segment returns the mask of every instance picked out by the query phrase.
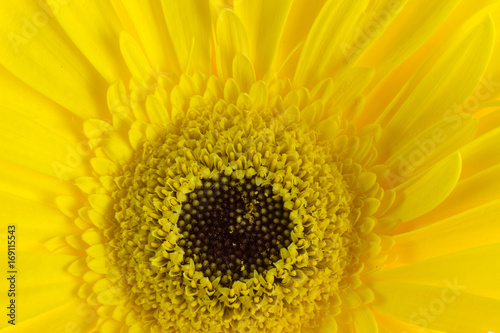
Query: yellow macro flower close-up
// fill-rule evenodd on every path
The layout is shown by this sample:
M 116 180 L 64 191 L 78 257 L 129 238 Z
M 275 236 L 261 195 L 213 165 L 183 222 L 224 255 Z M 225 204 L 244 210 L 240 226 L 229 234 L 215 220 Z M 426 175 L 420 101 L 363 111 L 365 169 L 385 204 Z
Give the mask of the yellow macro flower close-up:
M 80 333 L 192 333 L 196 332 L 225 333 L 500 333 L 500 0 L 0 0 L 0 205 L 1 332 Z

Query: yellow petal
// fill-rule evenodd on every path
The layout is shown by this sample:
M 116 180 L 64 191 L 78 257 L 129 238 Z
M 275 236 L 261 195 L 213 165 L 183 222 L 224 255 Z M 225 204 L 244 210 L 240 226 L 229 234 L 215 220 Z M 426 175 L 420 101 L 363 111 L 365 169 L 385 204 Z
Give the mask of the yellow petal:
M 127 33 L 123 31 L 120 35 L 120 46 L 121 52 L 129 70 L 132 75 L 136 78 L 140 80 L 140 85 L 147 84 L 150 77 L 154 76 L 153 70 L 148 60 L 134 38 Z
M 283 69 L 280 73 L 286 77 L 293 77 L 300 55 L 300 51 L 307 36 L 318 14 L 326 1 L 327 0 L 317 0 L 313 2 L 306 0 L 295 0 L 293 2 L 285 25 L 277 52 L 276 59 L 277 68 Z
M 388 269 L 369 274 L 367 278 L 375 281 L 391 281 L 409 283 L 439 287 L 450 282 L 458 283 L 464 286 L 464 290 L 468 293 L 498 300 L 500 300 L 500 290 L 496 289 L 497 282 L 500 278 L 500 267 L 492 262 L 493 258 L 497 258 L 500 252 L 500 244 L 496 238 L 497 243 L 469 249 L 416 262 L 406 265 Z
M 122 332 L 121 331 L 124 325 L 123 324 L 113 320 L 109 319 L 108 320 L 104 320 L 100 326 L 99 327 L 99 332 L 106 333 Z
M 68 43 L 67 37 L 53 17 L 41 8 L 38 2 L 34 1 L 23 0 L 2 5 L 0 34 L 7 38 L 6 42 L 0 44 L 0 63 L 11 73 L 33 88 L 78 116 L 84 118 L 101 118 L 106 114 L 106 110 L 102 108 L 101 104 L 104 99 L 104 94 L 107 83 L 88 62 L 88 61 L 72 43 Z
M 107 175 L 112 175 L 116 173 L 118 169 L 117 165 L 110 160 L 106 158 L 102 158 L 96 157 L 98 158 L 92 158 L 90 162 L 93 168 L 97 174 L 104 176 Z
M 327 119 L 317 124 L 314 128 L 322 139 L 334 138 L 338 133 L 339 128 L 339 124 L 333 119 Z
M 321 322 L 321 326 L 318 327 L 316 331 L 318 333 L 337 333 L 338 330 L 337 323 L 336 319 L 332 316 L 329 318 L 324 318 L 322 324 Z
M 445 157 L 457 150 L 473 138 L 477 127 L 477 120 L 469 115 L 458 115 L 439 122 L 422 132 L 408 140 L 405 138 L 397 141 L 398 145 L 394 147 L 394 150 L 384 163 L 390 170 L 390 174 L 387 179 L 387 182 L 390 187 L 396 186 L 406 179 L 415 175 L 426 169 Z
M 498 100 L 500 95 L 500 91 L 498 88 L 498 82 L 500 82 L 500 67 L 497 61 L 490 61 L 485 72 L 489 74 L 485 77 L 486 85 L 477 89 L 474 95 L 480 97 L 482 97 L 480 102 L 486 102 L 490 100 Z M 496 59 L 500 58 L 500 36 L 498 32 L 500 29 L 500 6 L 498 6 L 498 1 L 492 0 L 483 0 L 481 1 L 474 1 L 477 5 L 470 5 L 465 8 L 466 14 L 470 15 L 471 7 L 478 7 L 491 15 L 495 26 L 496 36 L 492 55 L 492 59 Z M 491 89 L 490 81 L 495 83 L 494 89 Z M 473 0 L 468 1 L 473 2 Z
M 49 2 L 53 8 L 51 12 L 61 25 L 71 39 L 79 49 L 106 80 L 108 83 L 112 83 L 119 79 L 129 79 L 124 70 L 125 64 L 122 58 L 116 56 L 119 52 L 119 44 L 116 37 L 123 28 L 122 27 L 110 3 L 106 2 L 77 2 L 69 2 L 63 5 L 56 2 Z
M 473 141 L 461 149 L 460 151 L 462 158 L 462 168 L 461 179 L 464 179 L 490 167 L 500 164 L 500 128 L 498 128 L 490 132 Z
M 86 247 L 87 249 L 87 245 L 82 239 L 81 234 L 73 234 L 66 237 L 65 238 L 66 242 L 73 248 L 80 251 L 85 251 Z
M 428 39 L 456 6 L 459 1 L 453 0 L 454 1 L 434 2 L 418 1 L 398 2 L 390 2 L 387 7 L 376 13 L 380 15 L 374 20 L 373 24 L 382 30 L 387 23 L 385 19 L 387 15 L 396 15 L 395 19 L 370 48 L 365 48 L 364 44 L 365 40 L 361 39 L 355 43 L 357 53 L 364 53 L 363 58 L 359 61 L 366 65 L 378 68 L 374 84 L 394 69 Z M 415 29 L 415 24 L 418 24 L 419 29 Z M 365 35 L 371 35 L 365 32 Z
M 58 307 L 32 318 L 24 320 L 21 317 L 20 320 L 15 326 L 11 325 L 5 329 L 6 323 L 1 323 L 2 332 L 8 333 L 29 332 L 46 333 L 73 331 L 77 330 L 80 332 L 90 332 L 95 325 L 97 320 L 97 315 L 94 308 L 88 304 L 85 300 L 75 300 L 66 304 L 59 304 Z
M 165 19 L 182 72 L 192 73 L 197 71 L 201 71 L 207 74 L 211 73 L 211 52 L 210 48 L 211 34 L 211 21 L 209 1 L 201 2 L 194 0 L 162 0 L 162 3 Z
M 30 231 L 23 235 L 23 241 L 18 243 L 19 249 L 46 251 L 44 243 L 50 239 L 62 235 L 68 235 L 74 233 L 79 232 L 78 228 L 65 216 L 56 208 L 50 207 L 39 203 L 0 192 L 0 195 L 3 209 L 0 212 L 0 218 L 7 223 L 17 224 L 21 230 Z M 51 221 L 51 224 L 46 224 L 40 223 L 40 220 Z
M 48 129 L 36 123 L 32 120 L 12 110 L 2 110 L 2 122 L 0 122 L 0 130 L 3 134 L 3 138 L 0 142 L 0 156 L 15 163 L 31 168 L 39 172 L 61 179 L 70 179 L 87 174 L 88 170 L 84 162 L 88 159 L 89 149 L 86 145 L 75 143 L 67 140 L 55 134 Z
M 245 55 L 241 54 L 237 54 L 233 61 L 233 77 L 240 88 L 242 92 L 249 92 L 256 79 L 254 69 L 251 62 Z
M 105 238 L 104 237 L 102 233 L 96 229 L 87 229 L 82 235 L 82 240 L 85 242 L 89 245 L 93 245 L 103 243 Z
M 162 101 L 157 97 L 153 95 L 148 95 L 146 102 L 146 109 L 149 118 L 153 124 L 158 124 L 164 126 L 168 124 L 170 117 Z
M 220 14 L 218 18 L 216 31 L 217 37 L 217 68 L 219 76 L 224 80 L 231 77 L 233 63 L 233 59 L 237 53 L 241 53 L 249 55 L 249 48 L 247 34 L 239 18 L 232 11 L 225 9 Z
M 396 242 L 392 250 L 398 253 L 398 259 L 393 266 L 398 266 L 420 261 L 471 248 L 500 242 L 500 225 L 497 220 L 500 215 L 500 201 L 497 200 L 471 209 L 456 215 L 422 228 L 409 232 L 399 234 L 393 237 Z
M 102 141 L 102 147 L 107 156 L 114 162 L 118 164 L 123 164 L 129 161 L 132 157 L 133 152 L 131 147 L 128 142 L 121 136 L 115 132 L 108 132 L 107 134 L 106 132 Z
M 54 200 L 54 202 L 61 213 L 72 219 L 76 217 L 78 209 L 82 206 L 83 202 L 76 197 L 74 196 L 66 196 L 58 195 Z
M 250 51 L 249 57 L 253 64 L 255 69 L 256 77 L 259 79 L 269 72 L 272 67 L 278 45 L 292 2 L 291 0 L 278 0 L 274 1 L 258 0 L 253 2 L 247 1 L 238 1 L 234 3 L 234 10 L 245 27 L 249 41 Z
M 353 317 L 353 321 L 356 331 L 360 333 L 363 332 L 368 332 L 379 333 L 378 326 L 375 318 L 373 314 L 369 308 L 365 306 L 356 309 L 351 311 Z
M 77 277 L 81 277 L 85 275 L 90 271 L 86 262 L 86 258 L 82 257 L 78 258 L 71 263 L 67 268 L 67 272 L 73 276 Z
M 154 69 L 158 71 L 169 72 L 179 72 L 179 67 L 178 62 L 174 50 L 171 38 L 168 32 L 163 14 L 163 10 L 160 2 L 156 1 L 124 0 L 122 2 L 140 38 L 140 40 L 151 63 L 160 67 Z
M 267 85 L 264 82 L 260 81 L 258 82 L 252 86 L 250 93 L 250 97 L 253 101 L 254 105 L 258 111 L 266 107 L 268 102 L 268 98 L 269 94 Z
M 384 40 L 383 44 L 368 48 L 366 55 L 359 65 L 376 67 L 380 76 L 376 76 L 372 82 L 372 87 L 368 87 L 371 92 L 366 104 L 372 112 L 366 113 L 360 119 L 360 124 L 367 124 L 373 122 L 399 93 L 404 83 L 408 82 L 415 72 L 432 54 L 438 48 L 444 50 L 448 47 L 441 47 L 453 35 L 459 36 L 465 34 L 468 27 L 479 24 L 484 18 L 486 8 L 497 0 L 462 0 L 457 3 L 453 1 L 449 1 L 438 3 L 422 1 L 411 1 L 395 21 L 389 25 L 386 34 L 378 40 Z M 418 29 L 413 29 L 412 16 L 421 16 L 417 24 L 419 24 L 426 20 L 434 21 L 432 29 L 425 31 Z M 422 33 L 427 34 L 420 42 L 412 45 L 407 36 L 418 36 Z M 401 49 L 402 53 L 400 58 L 391 50 L 398 50 L 403 44 L 412 49 Z M 390 60 L 395 54 L 399 59 L 394 63 L 381 64 Z M 390 5 L 402 3 L 390 1 L 389 6 L 385 8 L 392 12 Z M 384 77 L 387 73 L 391 73 L 380 82 L 379 78 Z M 401 25 L 408 25 L 405 29 L 401 30 Z M 370 89 L 376 84 L 379 84 L 374 90 Z M 372 60 L 380 64 L 378 67 Z M 487 69 L 485 73 L 492 73 Z M 374 22 L 381 23 L 380 19 Z M 425 21 L 424 25 L 430 23 Z
M 54 197 L 61 195 L 74 196 L 80 195 L 75 189 L 73 184 L 47 175 L 36 171 L 31 167 L 25 167 L 2 159 L 0 162 L 0 173 L 3 175 L 0 178 L 0 191 L 14 195 L 21 198 L 27 199 L 48 205 L 53 205 L 54 201 Z
M 94 177 L 80 177 L 75 180 L 75 184 L 79 187 L 78 188 L 87 194 L 91 194 L 94 193 L 102 186 L 98 179 Z
M 142 122 L 136 121 L 131 127 L 129 131 L 129 139 L 130 143 L 134 149 L 138 149 L 140 145 L 145 139 L 146 124 Z
M 15 300 L 20 304 L 24 304 L 22 314 L 18 320 L 25 320 L 36 316 L 57 307 L 62 304 L 68 303 L 76 299 L 75 289 L 82 283 L 75 278 L 70 279 L 72 280 L 35 284 L 37 285 L 31 285 L 19 283 L 17 288 L 18 294 Z M 49 266 L 53 265 L 50 258 L 45 257 L 44 259 Z M 36 277 L 39 273 L 35 270 L 31 273 Z
M 499 127 L 500 121 L 500 109 L 499 109 L 480 117 L 479 120 L 479 126 L 477 134 L 479 136 L 483 135 Z
M 58 105 L 48 98 L 39 93 L 22 82 L 10 73 L 0 66 L 0 85 L 3 89 L 0 89 L 0 98 L 2 102 L 1 111 L 3 117 L 3 112 L 11 112 L 8 110 L 14 110 L 19 113 L 62 137 L 75 142 L 82 139 L 77 130 L 75 125 L 79 126 L 79 121 L 75 119 L 72 113 Z M 22 103 L 19 96 L 23 96 Z
M 93 194 L 88 196 L 89 203 L 90 203 L 92 207 L 98 215 L 108 215 L 106 214 L 113 210 L 112 209 L 114 202 L 112 198 L 106 194 Z
M 80 281 L 66 272 L 66 268 L 76 257 L 72 256 L 44 253 L 19 252 L 16 259 L 18 275 L 16 273 L 16 288 L 17 322 L 29 320 L 39 315 L 63 305 L 74 301 L 77 296 L 75 291 L 81 283 Z M 0 284 L 4 290 L 9 290 L 6 284 L 11 282 L 5 278 Z M 21 237 L 22 226 L 20 224 L 17 235 Z M 5 326 L 6 321 L 1 324 Z M 23 243 L 19 237 L 20 243 Z
M 395 318 L 373 311 L 374 314 L 379 325 L 379 333 L 391 333 L 395 332 L 408 333 L 447 333 L 444 332 L 433 330 L 423 328 Z
M 86 249 L 87 254 L 91 257 L 96 258 L 107 258 L 108 252 L 107 248 L 103 245 L 105 244 L 94 244 L 96 245 L 92 245 Z
M 373 68 L 358 67 L 348 70 L 339 77 L 334 80 L 334 89 L 331 103 L 340 109 L 344 109 L 358 97 L 371 80 L 376 71 Z
M 378 120 L 379 123 L 384 124 L 390 119 L 378 144 L 379 150 L 379 161 L 382 161 L 395 150 L 402 139 L 415 137 L 419 133 L 438 121 L 454 117 L 461 112 L 465 102 L 478 83 L 489 60 L 493 43 L 494 32 L 491 19 L 486 19 L 483 23 L 476 27 L 460 41 L 455 43 L 452 47 L 448 47 L 446 51 L 432 67 L 428 72 L 425 66 L 431 66 L 428 64 L 424 65 L 395 100 Z
M 417 219 L 401 226 L 400 232 L 418 229 L 436 222 L 443 219 L 460 213 L 489 202 L 500 199 L 500 193 L 497 188 L 500 188 L 500 165 L 497 165 L 459 182 L 447 198 L 439 205 L 438 209 L 433 210 Z
M 366 52 L 372 51 L 372 44 L 381 37 L 379 36 L 390 29 L 394 19 L 399 15 L 401 11 L 406 5 L 408 0 L 393 1 L 391 0 L 376 0 L 374 1 L 370 1 L 364 14 L 359 20 L 356 27 L 357 33 L 350 43 L 345 43 L 341 46 L 347 62 L 354 63 Z
M 106 274 L 108 271 L 109 266 L 108 268 L 107 258 L 101 258 L 92 259 L 87 263 L 89 268 L 95 272 L 102 274 Z
M 376 292 L 376 301 L 370 305 L 372 309 L 388 316 L 420 326 L 450 332 L 462 333 L 479 332 L 494 332 L 500 330 L 500 318 L 498 314 L 500 310 L 500 301 L 485 297 L 471 294 L 467 292 L 467 287 L 452 278 L 442 282 L 440 286 L 425 286 L 417 284 L 388 281 L 379 281 L 370 283 L 370 287 Z
M 240 89 L 234 79 L 229 79 L 226 83 L 224 87 L 224 99 L 236 105 L 237 99 L 240 93 Z
M 384 216 L 388 218 L 397 218 L 404 222 L 420 216 L 431 210 L 441 203 L 450 193 L 456 185 L 460 174 L 461 166 L 461 159 L 459 154 L 455 153 L 444 159 L 435 165 L 423 175 L 417 175 L 396 188 L 397 196 L 395 201 L 390 211 Z
M 319 82 L 322 78 L 331 76 L 345 59 L 341 46 L 344 42 L 348 44 L 353 33 L 353 29 L 358 19 L 369 1 L 362 0 L 355 0 L 353 1 L 328 1 L 323 7 L 310 31 L 303 48 L 294 78 L 294 84 L 298 86 L 310 86 Z
M 113 118 L 112 120 L 115 130 L 125 137 L 129 129 L 132 122 L 133 117 L 128 95 L 124 85 L 122 81 L 118 81 L 109 87 L 107 94 L 107 104 Z

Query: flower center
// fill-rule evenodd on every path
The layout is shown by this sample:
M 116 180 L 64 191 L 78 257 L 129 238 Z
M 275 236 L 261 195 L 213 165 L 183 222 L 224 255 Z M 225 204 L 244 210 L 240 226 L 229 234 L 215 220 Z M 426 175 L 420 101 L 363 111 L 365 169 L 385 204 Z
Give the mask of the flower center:
M 317 132 L 307 129 L 295 118 L 268 109 L 258 111 L 249 106 L 236 107 L 222 99 L 212 105 L 197 98 L 182 117 L 172 119 L 174 126 L 159 127 L 134 155 L 135 161 L 124 168 L 124 176 L 115 195 L 119 200 L 116 216 L 122 237 L 115 238 L 119 266 L 128 268 L 129 283 L 137 304 L 142 304 L 142 317 L 156 316 L 163 327 L 194 327 L 192 323 L 217 331 L 213 326 L 230 324 L 236 327 L 254 325 L 262 331 L 270 331 L 272 326 L 291 327 L 296 324 L 296 313 L 300 313 L 301 320 L 310 320 L 323 311 L 330 311 L 328 300 L 334 296 L 345 267 L 351 261 L 347 248 L 358 245 L 350 224 L 351 211 L 356 205 L 340 170 L 349 170 L 332 152 L 332 143 L 317 138 Z M 156 314 L 147 310 L 158 308 L 162 311 Z
M 248 93 L 241 92 L 233 79 L 223 83 L 216 77 L 181 75 L 177 84 L 162 75 L 144 105 L 132 99 L 113 108 L 116 131 L 108 128 L 103 141 L 92 134 L 90 141 L 97 157 L 94 164 L 99 177 L 89 183 L 88 189 L 95 189 L 88 217 L 101 229 L 109 260 L 107 282 L 120 297 L 101 300 L 116 305 L 124 301 L 131 310 L 126 319 L 129 325 L 146 325 L 151 332 L 182 332 L 195 331 L 218 332 L 293 332 L 305 327 L 317 328 L 323 317 L 339 311 L 341 291 L 358 282 L 359 256 L 364 250 L 368 259 L 377 253 L 379 239 L 364 240 L 359 236 L 370 231 L 375 221 L 369 217 L 376 210 L 383 192 L 375 182 L 375 176 L 361 165 L 373 159 L 372 135 L 368 130 L 361 139 L 355 136 L 356 129 L 341 119 L 334 109 L 326 112 L 321 100 L 313 101 L 307 89 L 291 90 L 286 81 L 255 82 Z M 124 88 L 114 87 L 109 96 L 123 96 Z M 125 135 L 132 147 L 129 154 L 123 153 Z M 134 110 L 135 120 L 118 111 Z M 121 131 L 129 126 L 128 134 Z
M 254 271 L 261 273 L 274 268 L 273 263 L 278 261 L 281 248 L 289 246 L 291 242 L 290 233 L 295 225 L 289 220 L 289 212 L 283 208 L 283 200 L 279 197 L 273 198 L 271 186 L 260 187 L 255 185 L 255 179 L 249 180 L 230 179 L 229 177 L 216 175 L 214 180 L 206 180 L 202 182 L 202 186 L 189 194 L 189 199 L 183 203 L 178 225 L 184 238 L 178 243 L 184 250 L 187 256 L 186 263 L 192 258 L 196 266 L 212 281 L 217 277 L 221 277 L 221 283 L 227 286 L 232 281 L 238 280 L 243 281 Z

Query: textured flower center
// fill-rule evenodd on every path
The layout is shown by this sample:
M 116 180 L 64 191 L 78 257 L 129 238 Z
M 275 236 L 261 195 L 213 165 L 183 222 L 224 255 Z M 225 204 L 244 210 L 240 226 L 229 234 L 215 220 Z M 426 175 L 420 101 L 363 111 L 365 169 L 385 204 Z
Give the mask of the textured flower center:
M 228 177 L 216 175 L 213 180 L 205 180 L 201 186 L 189 194 L 188 200 L 183 203 L 178 225 L 184 238 L 178 243 L 186 253 L 186 261 L 193 259 L 196 267 L 202 271 L 204 275 L 213 281 L 213 277 L 221 277 L 222 285 L 229 285 L 231 281 L 239 280 L 243 282 L 256 270 L 259 274 L 274 268 L 273 263 L 278 260 L 281 248 L 289 246 L 291 242 L 290 233 L 295 225 L 289 220 L 289 211 L 284 209 L 281 197 L 273 198 L 271 186 L 260 187 L 255 185 L 255 179 L 249 179 L 233 180 Z
M 96 195 L 90 200 L 96 209 L 112 216 L 109 223 L 101 222 L 110 264 L 107 279 L 121 297 L 104 302 L 119 304 L 126 301 L 131 311 L 127 316 L 127 323 L 138 328 L 145 324 L 150 332 L 293 332 L 305 327 L 316 328 L 326 316 L 338 313 L 342 291 L 349 287 L 358 287 L 359 258 L 364 250 L 368 259 L 378 252 L 378 239 L 363 240 L 360 235 L 370 230 L 375 222 L 369 216 L 377 209 L 382 192 L 375 182 L 375 175 L 365 171 L 358 161 L 373 160 L 372 134 L 366 132 L 361 142 L 348 122 L 342 122 L 334 110 L 327 114 L 321 101 L 311 102 L 308 90 L 291 90 L 285 81 L 255 82 L 245 94 L 231 78 L 226 83 L 197 74 L 192 77 L 183 75 L 175 86 L 169 78 L 162 76 L 144 105 L 134 100 L 123 102 L 124 88 L 115 85 L 108 95 L 118 96 L 121 104 L 113 108 L 118 127 L 130 123 L 128 138 L 133 148 L 128 155 L 120 155 L 108 148 L 122 146 L 119 132 L 107 131 L 103 142 L 109 144 L 104 151 L 99 147 L 100 141 L 93 136 L 94 151 L 100 157 L 93 162 L 100 175 Z M 133 121 L 116 112 L 130 108 L 139 120 Z M 112 211 L 98 204 L 97 197 L 106 204 L 112 201 Z M 104 153 L 114 157 L 116 162 L 106 161 Z

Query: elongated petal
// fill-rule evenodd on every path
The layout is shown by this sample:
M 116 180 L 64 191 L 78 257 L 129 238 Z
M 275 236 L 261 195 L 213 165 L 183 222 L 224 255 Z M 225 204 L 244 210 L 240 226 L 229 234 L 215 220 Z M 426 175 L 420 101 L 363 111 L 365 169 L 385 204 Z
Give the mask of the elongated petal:
M 241 90 L 248 93 L 255 82 L 256 78 L 254 69 L 252 64 L 246 56 L 242 54 L 238 54 L 234 59 L 233 64 L 233 77 Z
M 68 140 L 78 141 L 83 138 L 79 134 L 78 129 L 79 123 L 72 113 L 38 92 L 17 78 L 0 66 L 0 85 L 3 89 L 0 89 L 0 98 L 2 102 L 0 110 L 14 110 L 24 116 Z M 22 103 L 20 103 L 19 96 L 23 96 Z
M 225 9 L 220 14 L 218 18 L 216 31 L 217 41 L 217 69 L 220 76 L 225 79 L 231 77 L 234 56 L 239 53 L 249 56 L 249 45 L 246 31 L 242 23 L 236 14 L 232 11 Z
M 500 225 L 498 222 L 498 216 L 500 216 L 500 201 L 497 200 L 465 211 L 461 213 L 430 225 L 413 231 L 399 234 L 394 236 L 395 244 L 392 250 L 397 252 L 398 256 L 398 261 L 393 264 L 398 266 L 416 262 L 467 249 L 490 244 L 500 243 Z
M 84 162 L 88 157 L 89 150 L 87 146 L 78 144 L 67 140 L 55 134 L 48 129 L 36 123 L 32 120 L 15 112 L 15 110 L 3 111 L 3 120 L 0 124 L 0 130 L 3 134 L 3 140 L 0 141 L 0 156 L 15 163 L 28 167 L 51 176 L 66 180 L 85 175 L 88 171 Z
M 63 5 L 56 2 L 49 2 L 52 6 L 51 11 L 68 35 L 79 49 L 109 84 L 119 79 L 123 79 L 128 78 L 124 69 L 125 65 L 123 59 L 117 58 L 116 55 L 119 51 L 119 44 L 116 38 L 119 34 L 122 28 L 120 23 L 110 3 L 106 2 L 92 2 L 72 1 Z
M 414 74 L 416 68 L 420 67 L 437 49 L 446 49 L 443 45 L 453 34 L 462 35 L 471 26 L 477 25 L 483 19 L 485 14 L 497 0 L 462 0 L 457 3 L 453 0 L 439 3 L 433 3 L 425 1 L 411 1 L 398 16 L 405 17 L 400 20 L 396 20 L 388 26 L 386 33 L 378 40 L 387 40 L 389 44 L 384 44 L 380 50 L 382 54 L 386 52 L 384 48 L 396 50 L 407 42 L 410 35 L 418 35 L 422 32 L 428 34 L 424 43 L 410 45 L 410 48 L 419 47 L 416 51 L 401 58 L 395 63 L 386 63 L 391 68 L 397 68 L 397 70 L 388 69 L 386 78 L 379 82 L 379 76 L 375 77 L 369 89 L 370 93 L 367 99 L 367 105 L 370 109 L 371 113 L 366 113 L 359 120 L 361 124 L 367 124 L 376 120 L 377 118 L 398 94 L 405 83 L 409 81 Z M 415 10 L 415 6 L 421 7 L 424 13 L 429 6 L 440 6 L 443 10 L 429 10 L 425 16 L 424 20 L 435 20 L 432 29 L 425 31 L 412 28 L 411 17 L 421 15 L 421 10 Z M 382 68 L 374 64 L 372 60 L 384 62 L 392 58 L 392 53 L 385 57 L 380 58 L 373 53 L 378 53 L 375 45 L 366 49 L 367 52 L 359 64 L 367 66 L 375 66 L 382 69 L 377 72 L 381 78 L 385 75 Z M 387 12 L 392 13 L 391 4 L 402 4 L 402 2 L 390 2 L 388 6 L 376 13 L 380 15 L 383 21 L 375 20 L 375 25 L 386 22 L 383 18 Z M 408 31 L 400 30 L 401 24 L 408 25 Z M 417 24 L 423 24 L 421 18 Z M 391 37 L 401 34 L 398 38 Z M 487 69 L 485 73 L 492 73 Z M 370 89 L 376 85 L 376 89 Z M 401 38 L 405 41 L 400 43 Z
M 174 50 L 171 38 L 166 26 L 161 3 L 157 1 L 123 0 L 122 3 L 133 24 L 135 29 L 140 37 L 141 42 L 151 63 L 159 67 L 154 69 L 158 71 L 175 72 L 179 70 L 178 62 Z
M 76 327 L 82 332 L 90 332 L 95 325 L 97 320 L 97 316 L 96 309 L 91 306 L 84 300 L 73 300 L 72 302 L 64 304 L 59 304 L 58 307 L 30 319 L 21 321 L 15 325 L 9 325 L 9 327 L 3 328 L 1 332 L 10 333 L 16 333 L 20 331 L 31 332 L 49 333 L 58 332 L 63 332 L 69 328 Z
M 435 165 L 427 172 L 423 175 L 414 176 L 414 177 L 396 188 L 397 197 L 392 209 L 384 216 L 388 218 L 397 218 L 404 222 L 420 216 L 434 208 L 444 200 L 454 188 L 459 178 L 461 167 L 461 162 L 460 155 L 457 153 L 451 155 Z
M 372 312 L 368 307 L 365 306 L 358 309 L 352 311 L 354 325 L 357 332 L 370 332 L 377 333 L 379 332 L 378 325 L 374 316 Z
M 249 57 L 253 62 L 257 78 L 262 78 L 271 68 L 273 64 L 277 48 L 292 1 L 288 0 L 278 0 L 274 1 L 258 0 L 253 2 L 249 1 L 236 1 L 234 9 L 246 29 L 250 48 L 250 53 Z
M 318 14 L 327 0 L 318 0 L 313 2 L 306 0 L 295 0 L 293 2 L 287 19 L 278 48 L 276 58 L 276 68 L 282 69 L 281 73 L 287 77 L 293 77 L 300 56 L 301 50 L 309 32 Z
M 390 187 L 398 185 L 406 179 L 426 169 L 445 157 L 456 151 L 462 146 L 473 138 L 477 127 L 477 121 L 472 117 L 468 115 L 457 115 L 454 117 L 446 119 L 437 123 L 411 139 L 408 143 L 404 140 L 398 144 L 391 156 L 383 163 L 389 167 L 391 174 L 387 177 L 387 182 Z
M 79 193 L 72 183 L 38 172 L 30 167 L 25 167 L 7 160 L 0 160 L 0 173 L 3 175 L 0 178 L 0 187 L 1 191 L 26 199 L 51 206 L 54 205 L 54 198 L 61 195 L 78 197 Z
M 418 229 L 462 212 L 492 201 L 500 199 L 500 193 L 498 189 L 500 185 L 500 177 L 498 177 L 500 170 L 500 165 L 496 165 L 477 174 L 467 178 L 459 182 L 447 198 L 441 204 L 438 209 L 436 209 L 407 224 L 403 224 L 399 230 L 400 232 Z
M 463 162 L 462 167 L 461 179 L 464 179 L 490 167 L 500 164 L 500 127 L 473 141 L 460 150 Z
M 25 83 L 83 119 L 91 117 L 98 118 L 105 114 L 100 102 L 105 101 L 105 92 L 107 83 L 89 63 L 76 47 L 69 42 L 65 34 L 52 16 L 45 11 L 34 1 L 23 0 L 4 4 L 2 8 L 0 30 L 0 34 L 7 37 L 8 41 L 0 44 L 0 64 Z
M 361 63 L 379 68 L 374 83 L 382 78 L 395 68 L 409 56 L 428 39 L 457 5 L 460 1 L 454 0 L 453 1 L 433 2 L 421 1 L 395 2 L 390 2 L 375 13 L 376 16 L 373 21 L 373 25 L 380 29 L 383 29 L 387 17 L 396 14 L 395 19 L 370 48 L 363 48 L 362 39 L 354 45 L 358 47 L 358 52 L 364 53 Z M 419 29 L 415 29 L 415 24 L 419 24 Z M 363 31 L 366 35 L 370 36 L 367 31 Z
M 0 192 L 0 196 L 3 208 L 0 212 L 0 217 L 5 223 L 14 224 L 18 226 L 22 241 L 17 242 L 17 249 L 23 251 L 36 251 L 49 252 L 44 244 L 53 239 L 61 235 L 65 236 L 79 231 L 77 227 L 65 216 L 56 208 L 52 207 L 4 192 Z M 57 241 L 56 247 L 64 246 L 65 241 L 62 239 Z M 39 223 L 42 221 L 51 221 L 51 224 Z
M 485 332 L 496 332 L 500 327 L 500 318 L 497 313 L 500 309 L 500 300 L 493 299 L 468 293 L 467 286 L 450 276 L 448 280 L 444 281 L 438 286 L 428 286 L 419 284 L 389 281 L 376 281 L 369 284 L 376 294 L 376 301 L 370 305 L 372 309 L 388 316 L 426 328 L 441 330 L 447 332 L 468 333 L 476 331 Z
M 342 51 L 341 45 L 346 42 L 349 43 L 353 28 L 362 11 L 366 6 L 368 2 L 364 0 L 357 0 L 348 2 L 328 1 L 322 9 L 313 25 L 303 48 L 294 78 L 294 83 L 299 86 L 305 85 L 307 86 L 319 82 L 321 78 L 331 76 L 337 68 L 343 61 L 345 56 Z
M 405 90 L 385 112 L 379 122 L 382 124 L 391 119 L 384 131 L 379 143 L 380 151 L 379 160 L 381 161 L 395 150 L 400 142 L 411 139 L 437 121 L 451 117 L 462 111 L 463 103 L 473 91 L 484 71 L 490 56 L 493 43 L 494 32 L 491 20 L 487 19 L 480 25 L 475 28 L 464 39 L 447 50 L 435 65 L 427 72 L 424 67 L 406 87 Z M 426 76 L 422 79 L 423 70 Z
M 211 21 L 210 10 L 208 1 L 201 2 L 193 0 L 162 0 L 163 10 L 168 28 L 181 70 L 191 73 L 197 71 L 201 71 L 205 73 L 211 73 L 211 55 L 210 51 L 211 31 Z

